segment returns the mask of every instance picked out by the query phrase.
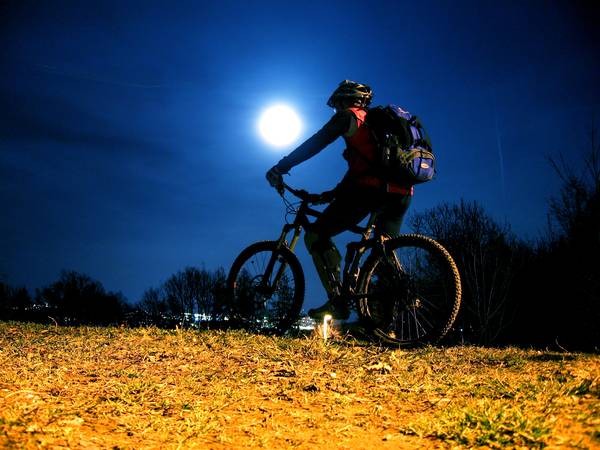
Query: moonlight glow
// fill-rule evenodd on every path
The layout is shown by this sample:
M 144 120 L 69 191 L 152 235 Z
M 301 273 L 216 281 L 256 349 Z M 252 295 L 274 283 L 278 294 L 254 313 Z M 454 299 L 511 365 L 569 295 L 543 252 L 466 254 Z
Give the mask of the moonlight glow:
M 270 144 L 277 147 L 287 146 L 296 140 L 301 130 L 301 123 L 299 118 L 295 112 L 289 107 L 285 105 L 276 105 L 269 108 L 262 113 L 258 124 L 259 130 L 263 138 Z

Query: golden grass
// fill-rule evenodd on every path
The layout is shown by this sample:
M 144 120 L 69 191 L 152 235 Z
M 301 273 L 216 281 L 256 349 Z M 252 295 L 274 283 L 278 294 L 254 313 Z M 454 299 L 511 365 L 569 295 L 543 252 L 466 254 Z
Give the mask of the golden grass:
M 178 448 L 406 448 L 489 447 L 600 447 L 600 358 L 596 355 L 555 353 L 510 349 L 487 349 L 472 347 L 436 348 L 408 351 L 383 349 L 339 337 L 325 343 L 317 336 L 302 338 L 276 338 L 233 332 L 162 331 L 157 329 L 83 328 L 63 328 L 0 323 L 0 448 L 111 448 L 115 449 Z

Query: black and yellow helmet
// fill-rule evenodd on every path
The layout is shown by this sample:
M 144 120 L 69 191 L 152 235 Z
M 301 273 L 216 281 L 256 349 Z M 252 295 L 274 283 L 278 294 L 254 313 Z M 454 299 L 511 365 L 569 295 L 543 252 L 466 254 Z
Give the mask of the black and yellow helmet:
M 335 103 L 350 100 L 348 103 L 363 107 L 368 106 L 371 102 L 373 94 L 371 88 L 367 85 L 348 80 L 344 80 L 339 85 L 327 101 L 327 105 L 330 107 L 334 107 Z

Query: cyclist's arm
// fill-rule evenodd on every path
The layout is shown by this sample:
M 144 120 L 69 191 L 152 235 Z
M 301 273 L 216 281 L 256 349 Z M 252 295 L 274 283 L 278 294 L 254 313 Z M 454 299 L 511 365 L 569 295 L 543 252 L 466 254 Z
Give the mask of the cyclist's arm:
M 354 115 L 349 110 L 344 110 L 336 113 L 322 128 L 293 151 L 287 156 L 281 159 L 276 166 L 281 173 L 287 173 L 290 169 L 315 155 L 338 138 L 346 133 L 350 128 L 354 119 Z

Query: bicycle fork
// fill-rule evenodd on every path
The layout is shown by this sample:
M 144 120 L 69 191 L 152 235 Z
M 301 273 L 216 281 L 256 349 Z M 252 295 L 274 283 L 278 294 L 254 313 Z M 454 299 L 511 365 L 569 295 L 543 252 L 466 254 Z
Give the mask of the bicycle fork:
M 287 264 L 283 258 L 279 258 L 277 254 L 273 253 L 270 258 L 264 273 L 262 282 L 262 286 L 268 294 L 269 298 L 273 294 L 275 287 L 279 285 L 287 266 Z M 290 224 L 285 224 L 283 230 L 277 242 L 276 250 L 278 250 L 283 247 L 287 248 L 293 252 L 298 241 L 301 233 L 300 227 Z M 278 259 L 281 263 L 270 284 L 269 281 L 273 272 L 275 265 Z M 286 238 L 290 231 L 294 230 L 291 241 L 288 246 Z

